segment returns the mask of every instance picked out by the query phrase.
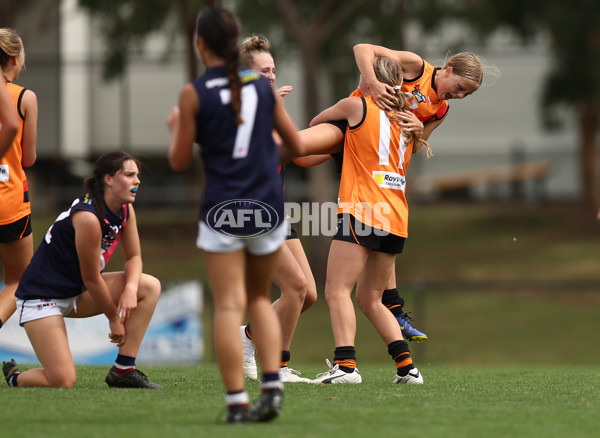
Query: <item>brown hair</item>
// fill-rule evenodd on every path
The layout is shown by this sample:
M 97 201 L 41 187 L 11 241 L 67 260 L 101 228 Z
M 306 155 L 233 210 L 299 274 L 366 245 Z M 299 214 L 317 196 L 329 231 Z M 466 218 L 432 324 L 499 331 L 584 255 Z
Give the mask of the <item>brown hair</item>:
M 239 75 L 239 63 L 240 55 L 237 45 L 240 34 L 240 26 L 235 16 L 229 11 L 220 7 L 213 7 L 204 9 L 198 16 L 196 30 L 196 37 L 202 37 L 213 53 L 224 60 L 226 73 L 230 83 L 231 95 L 231 106 L 235 112 L 237 125 L 243 123 L 240 113 L 241 109 L 241 92 L 242 84 Z
M 141 164 L 134 156 L 127 152 L 123 151 L 116 151 L 103 154 L 96 160 L 92 176 L 88 177 L 84 180 L 84 186 L 86 193 L 90 196 L 93 205 L 103 223 L 105 219 L 104 186 L 104 175 L 114 176 L 117 172 L 123 168 L 123 163 L 129 160 L 133 160 L 139 169 L 141 169 Z
M 261 53 L 266 53 L 271 55 L 270 51 L 271 47 L 270 43 L 267 38 L 261 35 L 254 35 L 244 39 L 241 44 L 241 50 L 240 54 L 242 62 L 248 67 L 252 68 L 254 64 L 254 58 L 256 54 Z

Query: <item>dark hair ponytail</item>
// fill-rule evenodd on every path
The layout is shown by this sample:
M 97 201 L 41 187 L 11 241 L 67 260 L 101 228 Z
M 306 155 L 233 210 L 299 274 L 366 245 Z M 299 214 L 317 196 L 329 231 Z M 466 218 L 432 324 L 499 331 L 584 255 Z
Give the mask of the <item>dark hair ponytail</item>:
M 101 156 L 96 160 L 92 177 L 87 177 L 84 181 L 84 189 L 92 201 L 92 203 L 98 214 L 102 223 L 104 223 L 106 214 L 105 210 L 104 193 L 104 175 L 114 176 L 117 172 L 123 168 L 123 162 L 130 160 L 134 160 L 139 170 L 141 166 L 139 161 L 132 155 L 124 151 L 115 151 L 106 153 Z
M 240 26 L 235 16 L 229 11 L 220 7 L 214 7 L 203 10 L 198 17 L 196 29 L 196 37 L 201 36 L 213 53 L 224 60 L 226 73 L 230 83 L 231 95 L 231 106 L 235 113 L 237 125 L 243 123 L 240 113 L 241 111 L 241 94 L 242 84 L 239 75 L 239 68 L 240 60 L 239 49 L 237 45 L 240 34 Z

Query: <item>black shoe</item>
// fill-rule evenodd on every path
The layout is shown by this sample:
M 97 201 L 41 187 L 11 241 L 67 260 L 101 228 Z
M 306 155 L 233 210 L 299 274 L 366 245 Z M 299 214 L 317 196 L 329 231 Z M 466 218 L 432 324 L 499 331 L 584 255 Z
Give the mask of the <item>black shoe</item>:
M 14 377 L 18 376 L 21 372 L 16 363 L 14 359 L 10 359 L 12 360 L 8 362 L 3 362 L 3 372 L 7 383 L 10 387 L 14 386 L 13 381 Z
M 283 395 L 281 389 L 272 388 L 262 392 L 258 400 L 253 404 L 248 413 L 250 422 L 264 422 L 272 420 L 281 414 L 283 401 Z
M 248 408 L 242 405 L 233 405 L 229 407 L 227 415 L 224 422 L 228 424 L 238 424 L 247 423 L 249 420 L 248 412 Z
M 112 366 L 105 380 L 109 387 L 130 388 L 162 389 L 162 386 L 150 381 L 144 373 L 136 369 L 123 374 L 118 372 L 115 366 Z

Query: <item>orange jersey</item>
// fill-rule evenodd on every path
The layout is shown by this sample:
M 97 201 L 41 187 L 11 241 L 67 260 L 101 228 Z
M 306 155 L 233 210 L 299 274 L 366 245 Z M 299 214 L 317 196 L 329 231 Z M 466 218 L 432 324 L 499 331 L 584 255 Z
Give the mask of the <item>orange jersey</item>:
M 445 100 L 440 100 L 437 95 L 437 91 L 435 87 L 435 76 L 439 68 L 435 67 L 423 60 L 423 71 L 417 78 L 411 79 L 404 79 L 401 90 L 405 95 L 409 106 L 409 110 L 414 113 L 421 122 L 440 120 L 446 115 L 449 109 L 449 103 Z M 350 94 L 350 96 L 363 97 L 362 93 L 358 88 Z
M 447 114 L 449 107 L 447 100 L 439 100 L 435 86 L 435 76 L 439 69 L 430 65 L 427 61 L 423 60 L 423 71 L 417 78 L 409 79 L 404 79 L 401 89 L 404 93 L 409 104 L 409 110 L 413 112 L 421 122 L 440 120 Z
M 31 209 L 29 201 L 27 181 L 25 173 L 22 166 L 22 150 L 21 143 L 23 132 L 24 117 L 20 109 L 20 104 L 22 96 L 26 89 L 13 83 L 7 83 L 7 88 L 17 109 L 20 124 L 19 129 L 13 141 L 12 145 L 0 161 L 0 225 L 4 225 L 12 223 L 26 216 L 31 213 Z
M 408 207 L 405 195 L 406 171 L 412 155 L 412 141 L 403 135 L 399 124 L 388 119 L 387 115 L 376 105 L 371 97 L 362 98 L 366 108 L 363 122 L 347 129 L 344 144 L 344 157 L 338 199 L 338 214 L 348 213 L 364 224 L 376 229 L 381 229 L 402 237 L 407 237 Z

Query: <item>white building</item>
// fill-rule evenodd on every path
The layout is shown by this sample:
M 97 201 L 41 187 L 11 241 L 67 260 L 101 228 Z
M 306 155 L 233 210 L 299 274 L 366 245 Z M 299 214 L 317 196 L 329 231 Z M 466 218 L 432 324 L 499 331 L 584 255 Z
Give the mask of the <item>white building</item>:
M 125 76 L 113 82 L 105 84 L 101 75 L 104 46 L 94 21 L 78 9 L 76 0 L 62 0 L 59 10 L 49 2 L 40 2 L 39 8 L 17 22 L 17 30 L 24 38 L 27 54 L 27 69 L 18 81 L 36 92 L 40 106 L 38 150 L 40 165 L 32 178 L 41 191 L 56 184 L 80 186 L 77 178 L 67 178 L 69 172 L 79 177 L 89 173 L 89 160 L 108 150 L 123 148 L 162 165 L 166 170 L 166 153 L 169 141 L 165 120 L 187 78 L 183 52 L 173 53 L 166 63 L 162 59 L 166 43 L 159 33 L 149 40 L 143 54 L 132 56 Z M 500 34 L 484 49 L 472 49 L 499 68 L 501 75 L 495 84 L 484 87 L 464 101 L 452 101 L 448 118 L 429 140 L 436 156 L 426 162 L 421 156 L 414 159 L 411 173 L 424 178 L 510 164 L 518 148 L 524 161 L 549 160 L 552 169 L 546 184 L 548 197 L 570 199 L 581 195 L 577 167 L 577 139 L 573 121 L 567 120 L 567 129 L 557 132 L 545 132 L 539 121 L 539 97 L 541 82 L 549 63 L 548 52 L 542 41 L 533 47 L 524 48 L 509 35 Z M 307 123 L 302 113 L 302 83 L 297 58 L 290 49 L 287 57 L 277 60 L 279 84 L 295 84 L 295 91 L 286 98 L 286 105 L 301 129 Z M 441 65 L 445 56 L 441 51 L 445 41 L 460 30 L 449 27 L 441 34 L 426 38 L 412 27 L 407 36 L 407 48 L 420 54 L 434 64 Z M 63 194 L 44 193 L 44 200 L 50 202 Z M 170 178 L 172 184 L 185 183 L 185 177 Z M 303 193 L 291 183 L 288 193 Z M 157 199 L 170 191 L 166 190 L 152 198 Z M 323 103 L 328 106 L 333 101 L 332 97 Z

